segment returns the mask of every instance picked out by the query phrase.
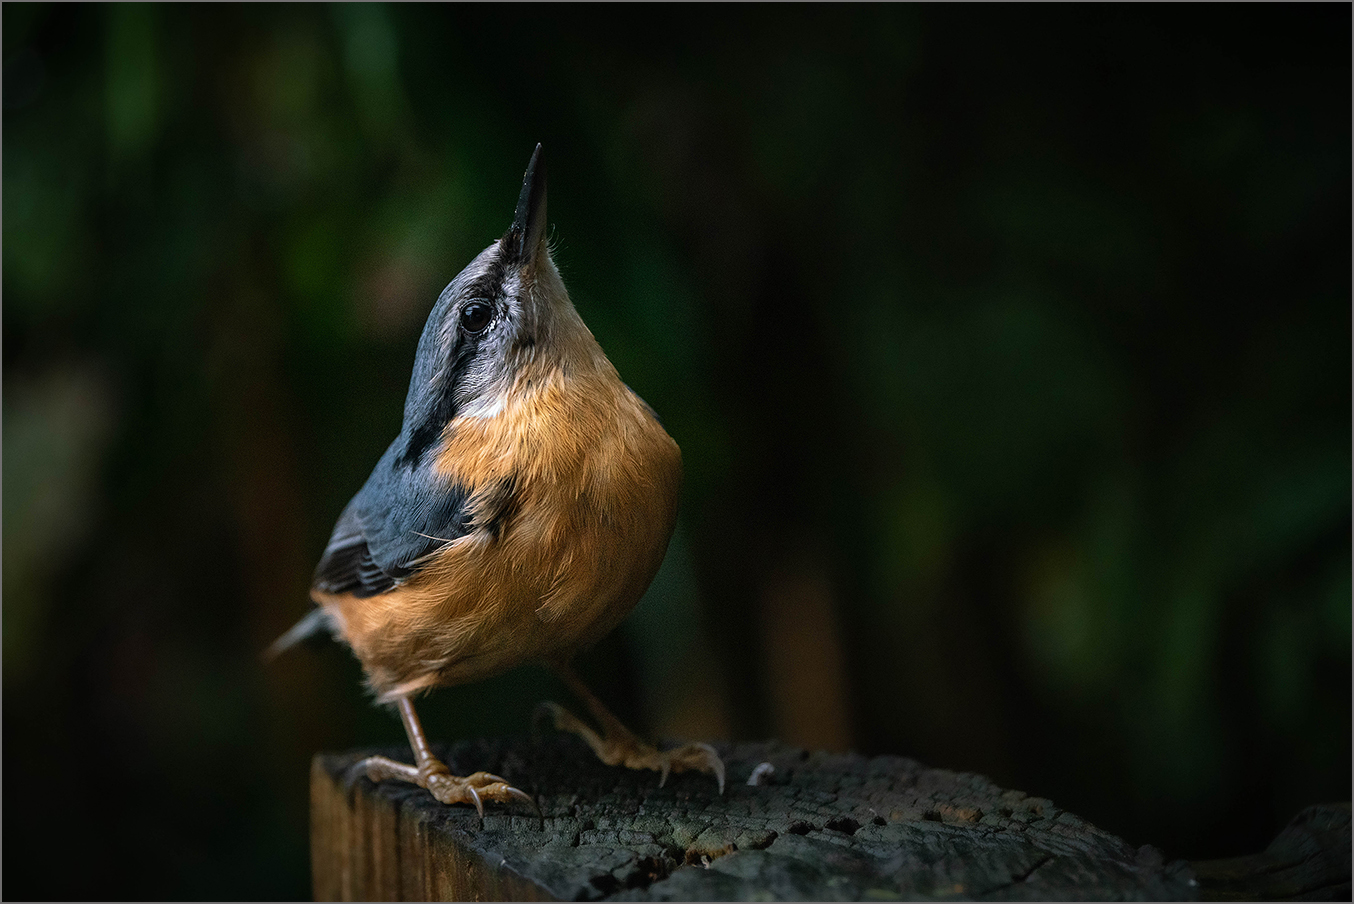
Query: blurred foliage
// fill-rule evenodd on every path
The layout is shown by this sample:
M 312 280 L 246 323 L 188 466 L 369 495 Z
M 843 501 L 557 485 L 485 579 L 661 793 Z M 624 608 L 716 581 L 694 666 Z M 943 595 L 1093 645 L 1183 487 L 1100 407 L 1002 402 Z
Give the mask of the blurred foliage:
M 778 736 L 802 744 L 905 754 L 1041 794 L 1130 840 L 1193 859 L 1257 851 L 1304 804 L 1350 798 L 1351 570 L 1351 20 L 1349 6 L 791 7 L 86 6 L 5 4 L 3 89 L 5 896 L 13 898 L 307 898 L 306 762 L 313 751 L 397 741 L 399 724 L 364 700 L 357 664 L 335 647 L 260 666 L 256 653 L 305 611 L 309 574 L 337 515 L 397 429 L 417 332 L 440 287 L 506 227 L 533 143 L 547 149 L 554 253 L 578 307 L 622 374 L 660 413 L 685 452 L 684 515 L 663 571 L 629 622 L 581 665 L 622 714 L 656 736 Z M 436 694 L 421 707 L 435 737 L 526 731 L 535 701 L 563 690 L 536 669 Z

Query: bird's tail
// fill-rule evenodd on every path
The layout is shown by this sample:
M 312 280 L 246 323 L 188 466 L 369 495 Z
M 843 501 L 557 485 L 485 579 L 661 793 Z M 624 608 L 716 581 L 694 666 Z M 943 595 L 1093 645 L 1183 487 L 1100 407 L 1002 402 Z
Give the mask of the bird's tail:
M 333 624 L 326 610 L 320 607 L 316 607 L 270 645 L 262 655 L 264 661 L 269 662 L 299 642 L 303 641 L 324 633 L 333 634 Z

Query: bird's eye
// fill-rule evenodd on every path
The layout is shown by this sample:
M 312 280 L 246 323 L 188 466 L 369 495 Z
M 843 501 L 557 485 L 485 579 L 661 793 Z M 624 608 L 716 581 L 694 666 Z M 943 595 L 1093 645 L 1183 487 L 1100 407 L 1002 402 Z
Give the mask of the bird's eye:
M 484 330 L 491 320 L 492 314 L 492 308 L 486 303 L 478 301 L 472 301 L 463 308 L 460 315 L 460 322 L 463 329 L 472 334 L 476 334 Z

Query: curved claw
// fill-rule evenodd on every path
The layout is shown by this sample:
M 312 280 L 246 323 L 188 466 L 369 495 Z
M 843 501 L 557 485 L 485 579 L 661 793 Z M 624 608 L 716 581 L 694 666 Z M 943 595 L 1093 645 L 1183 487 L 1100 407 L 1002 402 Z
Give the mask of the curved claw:
M 343 779 L 346 785 L 352 785 L 358 778 L 365 777 L 370 778 L 367 761 L 364 758 L 353 763 L 344 770 Z
M 725 767 L 719 755 L 711 745 L 704 743 L 698 743 L 694 745 L 707 753 L 706 765 L 714 774 L 717 779 L 719 794 L 723 796 L 725 784 Z
M 528 804 L 539 818 L 543 819 L 543 814 L 533 798 L 496 774 L 480 771 L 461 780 L 466 793 L 471 796 L 482 817 L 483 815 L 482 800 L 506 802 L 514 800 Z
M 711 745 L 704 743 L 694 743 L 655 755 L 658 765 L 649 767 L 661 769 L 664 782 L 669 770 L 680 771 L 698 770 L 711 773 L 716 778 L 720 794 L 724 794 L 725 780 L 725 768 L 721 758 Z
M 526 803 L 533 809 L 538 818 L 543 819 L 543 814 L 540 808 L 534 799 L 529 795 L 519 789 L 509 785 L 504 788 L 504 792 L 516 799 Z

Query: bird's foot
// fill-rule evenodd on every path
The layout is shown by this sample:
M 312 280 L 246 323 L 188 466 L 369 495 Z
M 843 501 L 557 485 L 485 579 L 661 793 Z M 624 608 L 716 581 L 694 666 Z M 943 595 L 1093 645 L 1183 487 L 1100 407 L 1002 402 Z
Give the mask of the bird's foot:
M 481 771 L 466 777 L 453 776 L 445 764 L 432 757 L 419 767 L 398 762 L 382 756 L 371 756 L 357 763 L 351 768 L 354 773 L 363 773 L 375 783 L 389 778 L 418 785 L 429 791 L 435 799 L 444 804 L 469 804 L 474 806 L 481 817 L 484 813 L 483 800 L 509 803 L 515 801 L 526 803 L 540 816 L 540 809 L 532 798 L 497 775 Z
M 663 787 L 670 772 L 698 771 L 710 774 L 716 778 L 720 795 L 724 794 L 725 768 L 722 760 L 711 745 L 698 742 L 663 751 L 642 742 L 637 742 L 636 746 L 628 752 L 623 762 L 628 769 L 650 769 L 661 773 L 659 787 Z
M 721 796 L 725 786 L 725 766 L 713 746 L 703 743 L 694 743 L 664 751 L 642 741 L 618 722 L 611 723 L 605 737 L 598 735 L 592 728 L 558 704 L 547 701 L 538 705 L 537 718 L 548 716 L 556 729 L 576 734 L 586 742 L 604 764 L 611 766 L 622 765 L 631 769 L 650 769 L 660 773 L 660 788 L 664 785 L 671 772 L 696 771 L 705 772 L 716 778 Z

